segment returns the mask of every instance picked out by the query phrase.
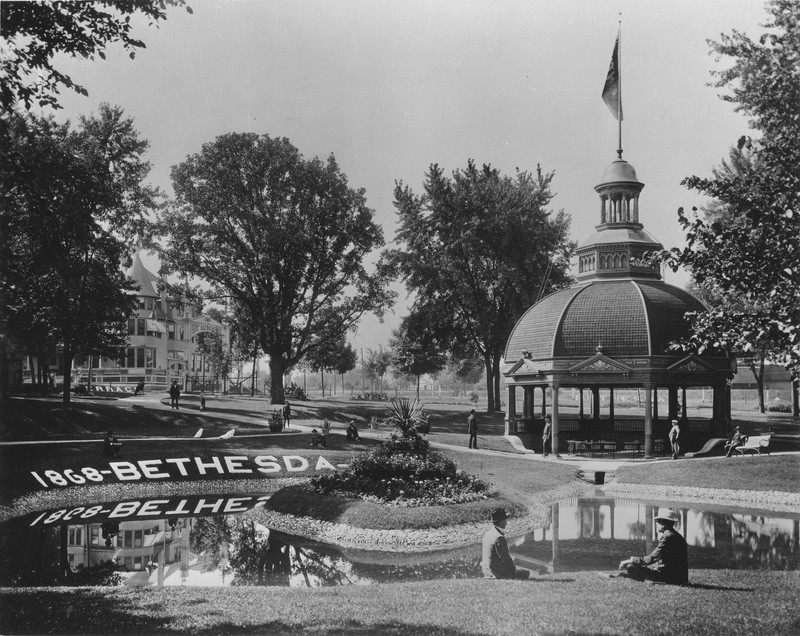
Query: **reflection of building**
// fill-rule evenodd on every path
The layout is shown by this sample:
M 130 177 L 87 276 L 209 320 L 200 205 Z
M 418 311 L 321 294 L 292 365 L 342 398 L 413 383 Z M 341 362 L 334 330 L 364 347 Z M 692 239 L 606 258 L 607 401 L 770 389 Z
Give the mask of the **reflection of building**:
M 148 520 L 124 521 L 117 524 L 103 523 L 80 524 L 67 526 L 67 556 L 70 566 L 73 570 L 80 565 L 87 567 L 96 565 L 104 561 L 114 561 L 128 571 L 133 572 L 153 569 L 161 563 L 187 563 L 190 557 L 189 548 L 189 535 L 194 521 L 190 518 L 183 518 L 179 520 Z
M 138 253 L 126 273 L 140 286 L 135 313 L 127 319 L 128 347 L 116 360 L 95 358 L 91 361 L 92 385 L 133 385 L 143 380 L 149 389 L 166 391 L 174 380 L 185 390 L 200 390 L 205 383 L 209 391 L 217 388 L 210 385 L 215 379 L 208 376 L 209 369 L 208 362 L 197 352 L 195 339 L 198 333 L 205 331 L 216 331 L 221 335 L 224 348 L 229 346 L 229 326 L 218 322 L 206 314 L 200 314 L 192 303 L 170 297 L 158 289 L 159 278 L 145 267 Z M 82 379 L 88 380 L 90 361 L 86 358 L 76 358 L 75 367 Z
M 734 369 L 726 352 L 706 352 L 700 356 L 670 349 L 670 344 L 690 335 L 688 312 L 704 310 L 701 302 L 688 292 L 663 282 L 658 266 L 647 262 L 647 253 L 663 249 L 639 221 L 639 195 L 644 186 L 629 163 L 620 159 L 607 167 L 598 186 L 600 225 L 577 249 L 579 271 L 575 285 L 551 294 L 530 307 L 514 327 L 505 349 L 507 400 L 506 434 L 525 430 L 541 434 L 549 395 L 553 451 L 567 450 L 566 436 L 576 440 L 606 440 L 621 447 L 624 442 L 640 442 L 647 457 L 653 453 L 653 440 L 665 438 L 671 418 L 684 421 L 684 443 L 695 444 L 726 433 L 730 417 L 730 379 Z M 615 413 L 615 391 L 631 391 L 638 397 L 640 415 L 626 416 Z M 707 390 L 710 408 L 702 414 L 687 414 L 687 389 Z M 559 406 L 559 390 L 567 388 L 578 392 L 578 413 L 565 413 Z M 541 413 L 533 404 L 539 397 Z
M 654 519 L 659 510 L 659 505 L 632 500 L 605 498 L 576 498 L 551 505 L 551 526 L 514 539 L 509 538 L 510 550 L 518 566 L 550 571 L 615 570 L 620 561 L 633 555 L 642 556 L 651 552 L 658 542 L 657 529 Z M 771 516 L 729 513 L 674 506 L 679 520 L 675 527 L 685 538 L 689 547 L 689 567 L 693 569 L 706 568 L 725 568 L 791 570 L 800 570 L 800 515 Z

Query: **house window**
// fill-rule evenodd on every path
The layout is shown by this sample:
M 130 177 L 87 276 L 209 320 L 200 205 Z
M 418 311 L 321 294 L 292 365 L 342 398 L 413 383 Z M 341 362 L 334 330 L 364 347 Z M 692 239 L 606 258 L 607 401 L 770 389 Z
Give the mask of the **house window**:
M 124 534 L 124 546 L 125 548 L 129 548 L 133 547 L 133 532 L 131 531 L 125 531 Z
M 137 334 L 140 335 L 145 335 L 146 333 L 145 320 L 146 319 L 141 318 L 137 319 Z
M 141 530 L 137 530 L 135 531 L 134 532 L 134 547 L 142 547 L 143 539 L 143 531 Z
M 138 308 L 140 309 L 144 309 L 145 307 L 145 298 L 141 296 L 137 296 L 138 304 Z
M 144 366 L 148 368 L 154 368 L 156 365 L 156 350 L 152 348 L 144 348 L 145 358 L 145 362 Z
M 77 527 L 69 527 L 68 536 L 68 545 L 78 546 L 83 545 L 83 528 L 79 526 Z
M 100 529 L 98 526 L 90 527 L 90 537 L 91 545 L 100 545 Z
M 154 299 L 150 297 L 146 297 L 145 300 L 145 307 L 143 307 L 147 310 L 153 310 L 154 306 Z
M 136 331 L 136 320 L 134 319 L 129 319 L 128 321 L 128 325 L 127 334 L 130 335 L 135 335 Z
M 141 348 L 136 348 L 136 367 L 145 367 L 145 350 Z
M 173 340 L 175 339 L 176 327 L 175 323 L 170 322 L 172 323 L 168 323 L 168 338 L 169 340 Z

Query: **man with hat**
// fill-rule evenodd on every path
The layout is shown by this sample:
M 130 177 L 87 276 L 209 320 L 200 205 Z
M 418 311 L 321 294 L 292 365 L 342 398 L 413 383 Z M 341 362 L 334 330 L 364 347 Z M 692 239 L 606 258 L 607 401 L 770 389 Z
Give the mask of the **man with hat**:
M 530 571 L 516 567 L 509 552 L 507 543 L 503 530 L 507 524 L 508 516 L 504 508 L 497 508 L 491 512 L 491 519 L 493 527 L 486 532 L 483 538 L 482 549 L 482 569 L 485 578 L 504 579 L 527 579 Z
M 676 514 L 669 509 L 658 514 L 655 518 L 660 536 L 658 545 L 649 555 L 642 557 L 632 557 L 620 563 L 619 567 L 620 573 L 612 576 L 625 576 L 640 581 L 648 580 L 671 584 L 682 585 L 688 583 L 688 564 L 687 545 L 684 537 L 674 529 Z M 655 568 L 649 566 L 657 564 Z

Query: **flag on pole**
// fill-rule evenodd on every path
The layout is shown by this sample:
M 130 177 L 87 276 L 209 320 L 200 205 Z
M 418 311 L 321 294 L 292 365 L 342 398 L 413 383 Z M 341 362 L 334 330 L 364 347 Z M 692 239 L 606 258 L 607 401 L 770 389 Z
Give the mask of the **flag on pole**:
M 614 117 L 619 121 L 623 120 L 620 90 L 620 76 L 619 53 L 619 34 L 615 43 L 609 69 L 602 93 L 602 97 Z

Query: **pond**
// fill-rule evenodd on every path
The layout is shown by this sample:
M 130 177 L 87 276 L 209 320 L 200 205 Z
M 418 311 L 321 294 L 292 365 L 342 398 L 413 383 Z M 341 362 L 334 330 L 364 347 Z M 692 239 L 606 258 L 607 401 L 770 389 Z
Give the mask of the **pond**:
M 0 586 L 99 585 L 121 583 L 134 586 L 190 585 L 261 585 L 310 587 L 458 578 L 481 578 L 480 545 L 426 554 L 342 549 L 273 531 L 244 517 L 242 513 L 264 504 L 269 494 L 172 497 L 122 501 L 40 512 L 6 522 L 0 526 Z M 614 570 L 621 559 L 650 552 L 657 542 L 654 518 L 665 502 L 647 502 L 598 496 L 565 500 L 552 505 L 550 526 L 522 536 L 509 536 L 509 546 L 517 565 L 541 573 L 593 570 Z M 679 519 L 676 528 L 688 539 L 690 568 L 776 570 L 800 570 L 800 513 L 772 513 L 671 503 Z

